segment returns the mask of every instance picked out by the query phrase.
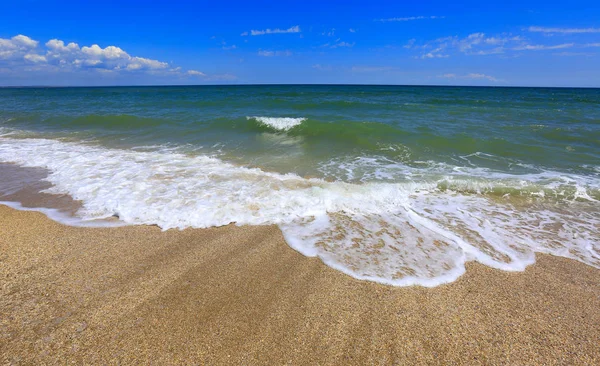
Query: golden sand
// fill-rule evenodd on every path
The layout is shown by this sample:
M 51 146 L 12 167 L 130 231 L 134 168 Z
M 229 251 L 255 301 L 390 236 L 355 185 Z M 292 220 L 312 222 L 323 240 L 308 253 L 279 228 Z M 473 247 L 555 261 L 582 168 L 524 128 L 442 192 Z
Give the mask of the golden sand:
M 324 265 L 318 259 L 305 257 L 287 246 L 278 227 L 227 227 L 201 230 L 167 231 L 145 226 L 93 229 L 62 226 L 35 212 L 21 212 L 0 205 L 0 362 L 4 364 L 291 364 L 511 364 L 600 364 L 600 270 L 567 259 L 538 255 L 538 263 L 522 273 L 501 272 L 472 262 L 464 276 L 454 283 L 430 289 L 417 287 L 397 288 L 356 280 Z

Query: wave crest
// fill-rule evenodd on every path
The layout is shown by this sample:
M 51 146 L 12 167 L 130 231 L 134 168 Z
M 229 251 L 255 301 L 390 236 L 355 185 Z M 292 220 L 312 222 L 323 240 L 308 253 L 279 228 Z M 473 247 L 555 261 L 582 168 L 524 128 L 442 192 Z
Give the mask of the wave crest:
M 260 124 L 279 131 L 287 131 L 299 125 L 307 119 L 305 118 L 279 117 L 254 117 L 250 116 L 246 119 L 256 121 Z

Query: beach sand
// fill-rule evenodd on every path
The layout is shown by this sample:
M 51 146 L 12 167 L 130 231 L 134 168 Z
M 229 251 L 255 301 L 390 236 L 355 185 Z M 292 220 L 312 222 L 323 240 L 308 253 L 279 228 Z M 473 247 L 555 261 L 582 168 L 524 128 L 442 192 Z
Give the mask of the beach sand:
M 356 280 L 324 265 L 318 258 L 307 258 L 287 246 L 278 227 L 236 227 L 162 232 L 159 228 L 144 226 L 94 229 L 63 226 L 36 212 L 21 212 L 0 205 L 0 362 L 4 364 L 297 364 L 538 364 L 600 364 L 600 270 L 566 259 L 538 254 L 538 262 L 521 273 L 503 272 L 470 262 L 466 274 L 454 283 L 430 289 L 418 287 L 397 288 Z

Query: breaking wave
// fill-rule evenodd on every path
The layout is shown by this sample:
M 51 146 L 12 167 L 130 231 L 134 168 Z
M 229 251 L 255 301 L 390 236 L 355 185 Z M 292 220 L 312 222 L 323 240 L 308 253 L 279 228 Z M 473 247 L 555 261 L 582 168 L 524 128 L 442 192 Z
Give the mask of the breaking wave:
M 247 117 L 248 120 L 255 120 L 260 124 L 268 127 L 278 131 L 287 131 L 299 125 L 307 119 L 305 118 L 278 117 Z

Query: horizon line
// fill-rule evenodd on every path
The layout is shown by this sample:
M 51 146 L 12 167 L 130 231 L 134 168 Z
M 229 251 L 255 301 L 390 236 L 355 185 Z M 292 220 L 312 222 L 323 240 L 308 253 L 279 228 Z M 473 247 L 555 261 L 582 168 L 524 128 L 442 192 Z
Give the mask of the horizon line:
M 145 87 L 218 87 L 230 86 L 232 87 L 239 86 L 376 86 L 399 87 L 462 87 L 485 88 L 549 88 L 572 89 L 600 89 L 600 86 L 546 86 L 524 85 L 476 85 L 454 84 L 385 84 L 351 83 L 226 83 L 222 84 L 124 84 L 102 85 L 0 85 L 0 89 L 39 88 L 92 88 Z

